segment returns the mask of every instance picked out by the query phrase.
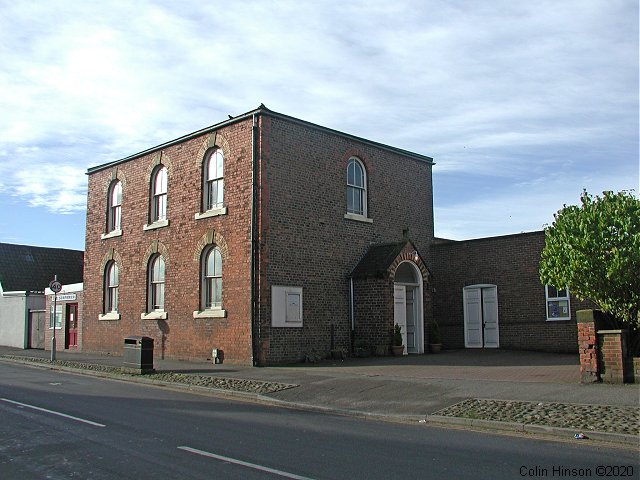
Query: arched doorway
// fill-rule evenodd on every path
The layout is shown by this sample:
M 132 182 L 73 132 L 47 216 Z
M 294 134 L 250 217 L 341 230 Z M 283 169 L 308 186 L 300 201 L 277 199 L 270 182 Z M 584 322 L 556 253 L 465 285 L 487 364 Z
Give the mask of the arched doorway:
M 413 353 L 424 353 L 424 338 L 423 295 L 423 283 L 422 276 L 419 269 L 416 264 L 410 261 L 404 261 L 399 264 L 396 270 L 394 281 L 394 324 L 399 324 L 402 329 L 403 342 L 405 346 L 404 354 Z

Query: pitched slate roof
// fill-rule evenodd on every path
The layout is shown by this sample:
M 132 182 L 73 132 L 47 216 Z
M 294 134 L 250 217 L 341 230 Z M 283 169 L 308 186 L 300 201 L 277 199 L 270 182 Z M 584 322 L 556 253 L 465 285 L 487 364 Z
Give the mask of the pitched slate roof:
M 389 267 L 402 251 L 408 242 L 404 242 L 372 245 L 350 274 L 354 278 L 383 277 Z
M 56 274 L 63 285 L 83 282 L 83 251 L 55 248 L 39 247 L 0 243 L 0 284 L 2 291 L 23 291 L 42 292 Z
M 251 118 L 255 115 L 263 115 L 288 121 L 299 124 L 331 134 L 369 145 L 434 165 L 433 158 L 420 154 L 377 142 L 319 125 L 274 111 L 261 104 L 258 108 L 237 116 L 229 118 L 216 124 L 199 130 L 129 156 L 124 158 L 89 168 L 86 173 L 89 174 L 126 162 L 135 158 L 161 150 L 171 146 L 211 132 L 226 126 Z

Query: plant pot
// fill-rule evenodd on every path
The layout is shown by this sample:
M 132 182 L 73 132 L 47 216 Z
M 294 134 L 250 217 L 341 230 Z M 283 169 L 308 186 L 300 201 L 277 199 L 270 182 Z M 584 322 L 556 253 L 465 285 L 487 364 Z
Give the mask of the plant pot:
M 395 345 L 391 347 L 393 355 L 396 356 L 402 356 L 404 352 L 404 345 L 396 346 Z
M 431 353 L 438 353 L 440 352 L 442 348 L 442 344 L 440 343 L 436 343 L 438 344 L 429 344 L 429 346 Z

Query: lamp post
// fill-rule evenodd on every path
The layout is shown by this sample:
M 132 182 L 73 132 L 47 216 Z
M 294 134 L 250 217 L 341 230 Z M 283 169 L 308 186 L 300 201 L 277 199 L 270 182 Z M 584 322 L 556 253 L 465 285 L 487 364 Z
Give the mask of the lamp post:
M 54 294 L 53 324 L 53 331 L 51 343 L 51 362 L 55 361 L 56 357 L 56 325 L 57 303 L 57 295 L 62 289 L 61 283 L 57 281 L 57 275 L 54 275 L 54 279 L 49 284 L 49 288 Z

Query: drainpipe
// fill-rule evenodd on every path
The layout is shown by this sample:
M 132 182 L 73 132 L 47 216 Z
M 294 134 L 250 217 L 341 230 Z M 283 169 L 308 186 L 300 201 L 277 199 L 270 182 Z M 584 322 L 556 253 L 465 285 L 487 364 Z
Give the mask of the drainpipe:
M 30 343 L 29 334 L 29 296 L 30 292 L 26 290 L 24 300 L 24 330 L 23 348 L 25 349 L 29 348 L 29 341 Z
M 353 279 L 351 276 L 349 280 L 350 282 L 350 298 L 349 296 L 350 304 L 350 308 L 351 330 L 351 349 L 353 352 L 353 345 L 355 333 L 355 325 L 354 302 L 354 292 Z
M 252 173 L 251 181 L 252 185 L 250 241 L 250 299 L 252 350 L 252 362 L 253 366 L 257 366 L 257 358 L 261 337 L 261 328 L 257 311 L 256 292 L 256 277 L 255 273 L 256 265 L 256 242 L 257 218 L 256 197 L 257 190 L 256 186 L 257 168 L 256 162 L 257 130 L 257 118 L 255 112 L 252 117 L 251 153 Z

